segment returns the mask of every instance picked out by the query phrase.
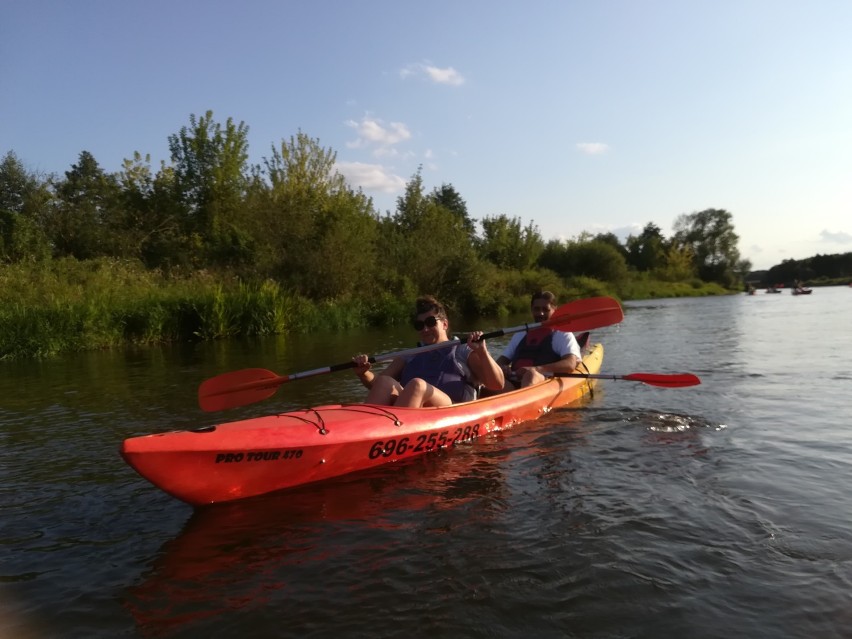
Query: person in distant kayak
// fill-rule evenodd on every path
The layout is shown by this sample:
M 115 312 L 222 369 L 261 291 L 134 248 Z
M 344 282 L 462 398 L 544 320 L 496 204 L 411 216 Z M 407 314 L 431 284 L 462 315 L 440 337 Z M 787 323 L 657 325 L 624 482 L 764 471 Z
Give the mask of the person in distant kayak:
M 582 358 L 579 344 L 573 333 L 555 330 L 547 327 L 540 327 L 514 336 L 496 361 L 503 370 L 506 382 L 504 390 L 512 390 L 544 381 L 546 373 L 572 373 L 581 362 Z M 536 323 L 541 323 L 550 319 L 557 307 L 555 295 L 548 291 L 540 291 L 531 296 L 531 313 Z
M 443 406 L 475 399 L 476 389 L 479 384 L 493 390 L 501 390 L 504 384 L 503 371 L 488 351 L 485 341 L 478 341 L 483 332 L 477 331 L 469 334 L 466 344 L 456 340 L 456 344 L 404 358 L 395 358 L 381 373 L 373 374 L 367 354 L 353 357 L 359 379 L 369 390 L 365 403 L 411 407 L 426 407 Z M 451 341 L 448 335 L 449 323 L 444 306 L 431 296 L 423 296 L 416 300 L 413 324 L 422 346 Z

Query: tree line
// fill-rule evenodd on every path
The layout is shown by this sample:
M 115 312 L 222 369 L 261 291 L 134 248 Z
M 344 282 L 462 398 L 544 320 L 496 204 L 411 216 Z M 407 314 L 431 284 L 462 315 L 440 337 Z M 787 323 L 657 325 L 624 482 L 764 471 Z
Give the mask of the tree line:
M 820 254 L 800 260 L 787 259 L 765 271 L 750 275 L 749 280 L 758 280 L 762 286 L 773 286 L 779 284 L 791 285 L 796 280 L 810 284 L 845 284 L 848 280 L 852 280 L 852 251 L 841 254 Z
M 461 195 L 450 183 L 428 190 L 419 170 L 410 178 L 393 211 L 379 212 L 363 190 L 352 188 L 335 168 L 336 153 L 302 132 L 280 142 L 259 164 L 249 164 L 248 127 L 229 118 L 222 124 L 208 111 L 168 137 L 170 161 L 153 168 L 149 157 L 136 152 L 116 173 L 104 170 L 90 152 L 84 150 L 64 176 L 35 174 L 11 150 L 0 160 L 0 263 L 38 266 L 67 258 L 81 261 L 110 258 L 132 261 L 175 278 L 198 272 L 219 274 L 241 282 L 272 282 L 310 301 L 409 299 L 422 292 L 434 293 L 461 312 L 492 313 L 505 309 L 508 301 L 545 285 L 563 291 L 594 289 L 597 284 L 617 293 L 638 277 L 664 282 L 710 281 L 730 290 L 741 286 L 751 264 L 740 257 L 731 213 L 720 208 L 679 215 L 668 238 L 654 222 L 622 242 L 611 233 L 545 240 L 534 223 L 500 213 L 473 220 Z

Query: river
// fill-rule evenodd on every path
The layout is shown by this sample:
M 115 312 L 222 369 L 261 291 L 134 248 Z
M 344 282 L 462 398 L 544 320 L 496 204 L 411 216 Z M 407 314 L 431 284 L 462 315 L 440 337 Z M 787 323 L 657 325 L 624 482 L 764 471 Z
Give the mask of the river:
M 602 373 L 693 372 L 703 379 L 699 387 L 664 389 L 626 381 L 603 380 L 591 400 L 505 432 L 376 471 L 274 495 L 195 510 L 155 489 L 124 464 L 117 451 L 124 437 L 321 403 L 358 400 L 364 393 L 349 371 L 285 384 L 271 400 L 216 416 L 199 411 L 195 398 L 199 382 L 227 370 L 258 366 L 286 374 L 347 361 L 355 352 L 387 352 L 411 346 L 411 329 L 225 342 L 80 354 L 46 361 L 0 363 L 0 638 L 228 637 L 852 637 L 852 328 L 852 287 L 829 287 L 801 296 L 766 294 L 628 302 L 622 324 L 592 332 L 606 347 Z M 495 353 L 506 340 L 489 343 Z

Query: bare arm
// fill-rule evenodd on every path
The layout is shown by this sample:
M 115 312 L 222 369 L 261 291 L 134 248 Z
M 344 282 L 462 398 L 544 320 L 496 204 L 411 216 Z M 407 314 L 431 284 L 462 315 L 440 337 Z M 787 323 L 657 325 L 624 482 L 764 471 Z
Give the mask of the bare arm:
M 371 369 L 371 365 L 367 355 L 359 355 L 354 358 L 356 374 L 363 385 L 367 388 L 371 388 L 376 375 Z M 394 358 L 388 366 L 383 370 L 378 374 L 388 376 L 398 380 L 405 365 L 405 360 L 402 358 Z
M 496 360 L 495 361 L 489 352 L 485 341 L 475 341 L 483 334 L 480 332 L 475 332 L 470 334 L 467 344 L 471 350 L 468 360 L 468 365 L 472 371 L 483 385 L 490 390 L 502 390 L 505 382 L 503 370 Z
M 568 354 L 558 361 L 533 367 L 541 373 L 543 374 L 550 373 L 570 373 L 575 370 L 580 361 L 574 354 Z

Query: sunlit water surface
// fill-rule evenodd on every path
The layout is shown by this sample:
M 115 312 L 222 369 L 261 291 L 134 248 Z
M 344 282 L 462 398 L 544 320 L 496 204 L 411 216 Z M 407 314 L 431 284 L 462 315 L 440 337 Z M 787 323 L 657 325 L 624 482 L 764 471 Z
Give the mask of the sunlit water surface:
M 195 511 L 153 488 L 122 462 L 117 451 L 124 437 L 320 403 L 358 400 L 363 392 L 350 372 L 326 375 L 283 386 L 272 400 L 222 415 L 203 414 L 194 403 L 198 382 L 226 370 L 262 366 L 283 374 L 347 361 L 355 352 L 387 352 L 411 346 L 409 333 L 370 332 L 87 354 L 52 361 L 0 364 L 0 637 L 410 637 L 852 637 L 852 405 L 852 288 L 818 288 L 810 297 L 766 294 L 627 303 L 624 323 L 592 334 L 607 348 L 602 373 L 694 372 L 704 380 L 698 388 L 662 389 L 625 381 L 601 381 L 592 400 L 512 430 L 402 464 L 288 492 Z

